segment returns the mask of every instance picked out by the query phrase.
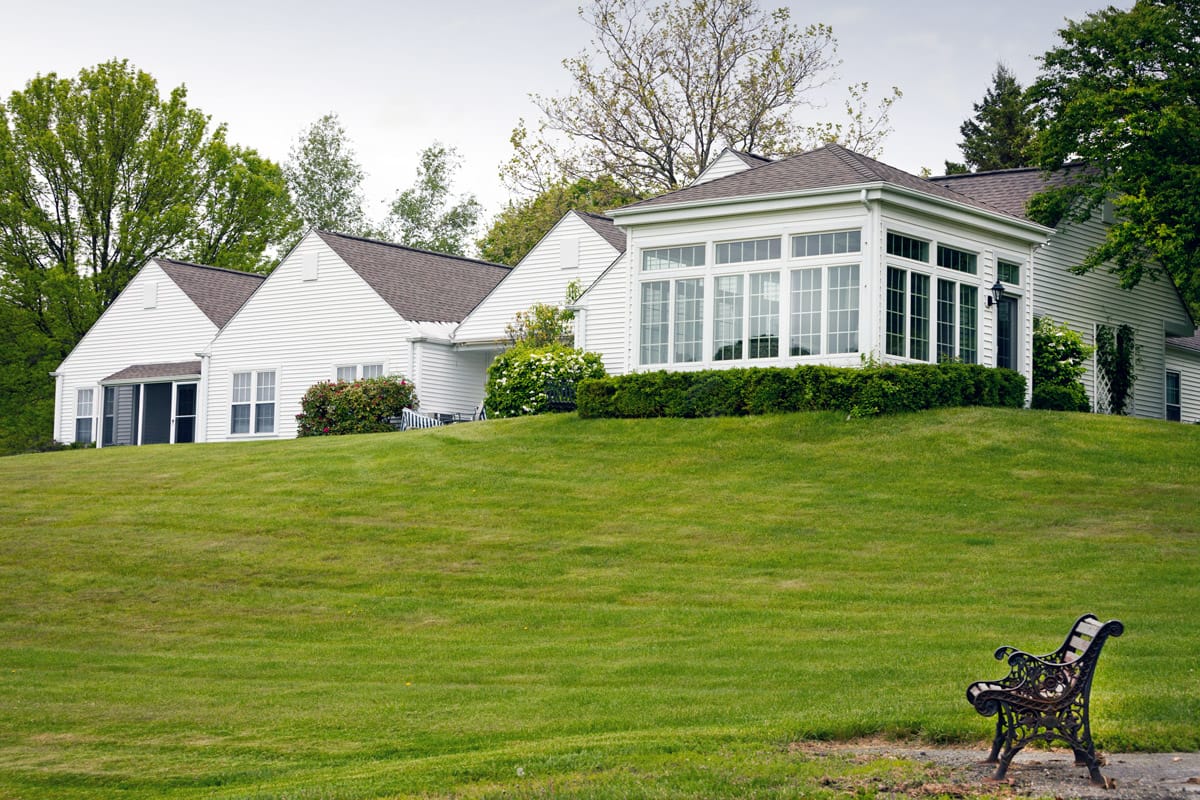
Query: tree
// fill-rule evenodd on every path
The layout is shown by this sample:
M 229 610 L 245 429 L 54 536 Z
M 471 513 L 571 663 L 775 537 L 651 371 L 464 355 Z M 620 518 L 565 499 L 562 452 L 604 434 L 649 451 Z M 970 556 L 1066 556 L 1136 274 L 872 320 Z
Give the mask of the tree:
M 481 257 L 489 261 L 515 266 L 567 212 L 572 210 L 599 213 L 642 199 L 642 195 L 621 185 L 610 176 L 601 176 L 597 179 L 581 178 L 573 182 L 559 181 L 535 196 L 519 201 L 512 201 L 497 215 L 488 231 L 477 244 Z
M 990 85 L 981 102 L 973 105 L 975 116 L 963 122 L 959 129 L 963 139 L 959 146 L 964 158 L 964 163 L 946 162 L 946 174 L 1026 167 L 1032 163 L 1032 153 L 1034 112 L 1023 88 L 1005 64 L 998 62 Z
M 31 441 L 26 422 L 14 423 L 11 408 L 52 408 L 48 363 L 52 369 L 69 351 L 148 259 L 163 256 L 213 261 L 231 268 L 261 270 L 271 265 L 267 243 L 294 228 L 280 168 L 250 150 L 226 144 L 224 126 L 209 127 L 209 117 L 187 105 L 185 87 L 178 87 L 163 98 L 153 77 L 115 59 L 61 80 L 56 74 L 38 75 L 0 104 L 0 307 L 6 344 L 0 398 L 0 439 Z M 49 432 L 48 413 L 35 413 L 43 439 Z
M 830 27 L 819 23 L 800 28 L 792 24 L 786 7 L 764 12 L 754 0 L 670 0 L 652 7 L 644 0 L 594 0 L 590 7 L 579 11 L 594 33 L 589 52 L 563 61 L 575 87 L 563 97 L 532 96 L 544 115 L 535 138 L 521 124 L 513 134 L 515 158 L 501 170 L 508 184 L 536 193 L 564 178 L 608 176 L 641 192 L 652 193 L 675 189 L 693 180 L 725 146 L 769 156 L 796 152 L 812 137 L 794 118 L 794 111 L 809 100 L 810 91 L 830 78 L 837 48 Z M 550 138 L 565 137 L 567 148 L 555 147 Z M 865 130 L 881 127 L 871 120 L 860 127 Z
M 435 143 L 421 151 L 416 183 L 399 194 L 391 205 L 384 227 L 386 235 L 403 245 L 449 254 L 463 255 L 470 236 L 476 226 L 482 207 L 473 195 L 464 195 L 451 205 L 450 189 L 453 173 L 458 165 L 456 149 Z
M 297 211 L 306 228 L 316 228 L 355 235 L 369 235 L 372 231 L 363 210 L 364 199 L 362 187 L 366 174 L 358 163 L 350 141 L 336 114 L 330 113 L 320 118 L 303 131 L 291 148 L 284 169 Z
M 1110 6 L 1060 30 L 1061 44 L 1041 57 L 1042 70 L 1031 90 L 1040 129 L 1036 141 L 1038 164 L 1045 171 L 1061 170 L 1080 158 L 1087 168 L 1074 171 L 1071 184 L 1032 197 L 1028 212 L 1041 223 L 1056 224 L 1062 219 L 1084 220 L 1110 198 L 1117 216 L 1102 243 L 1089 252 L 1079 270 L 1088 271 L 1112 261 L 1123 285 L 1130 288 L 1142 280 L 1164 275 L 1172 278 L 1195 311 L 1200 311 L 1200 178 L 1200 47 L 1200 4 L 1195 0 L 1139 0 L 1127 11 Z

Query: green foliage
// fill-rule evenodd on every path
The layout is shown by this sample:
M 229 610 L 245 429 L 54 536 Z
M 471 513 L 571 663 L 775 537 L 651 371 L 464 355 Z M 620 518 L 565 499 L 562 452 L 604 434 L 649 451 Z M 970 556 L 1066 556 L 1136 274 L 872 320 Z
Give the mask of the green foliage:
M 443 253 L 462 255 L 476 226 L 482 207 L 473 195 L 464 195 L 451 205 L 450 190 L 453 174 L 458 165 L 457 151 L 435 142 L 421 152 L 416 184 L 400 193 L 390 206 L 388 217 L 383 224 L 385 237 L 407 246 Z
M 1098 370 L 1108 384 L 1107 409 L 1108 413 L 1120 415 L 1125 413 L 1131 390 L 1136 379 L 1135 369 L 1136 351 L 1133 329 L 1127 323 L 1116 327 L 1100 325 L 1096 329 L 1096 360 Z
M 512 344 L 535 348 L 556 345 L 573 346 L 574 337 L 573 330 L 574 312 L 567 308 L 537 302 L 527 310 L 516 314 L 513 321 L 506 325 L 506 333 Z M 566 291 L 566 305 L 574 303 L 582 294 L 582 288 L 577 279 L 568 283 Z
M 801 366 L 790 368 L 753 368 L 683 372 L 656 371 L 585 381 L 578 386 L 578 410 L 581 417 L 702 417 L 827 410 L 841 411 L 857 417 L 952 406 L 985 406 L 1022 407 L 1025 396 L 1025 378 L 1015 371 L 968 364 L 948 363 L 852 368 Z
M 1086 370 L 1085 362 L 1091 357 L 1093 349 L 1084 343 L 1082 336 L 1066 325 L 1056 325 L 1050 317 L 1042 317 L 1035 320 L 1033 335 L 1032 407 L 1040 409 L 1074 411 L 1089 411 L 1090 407 L 1085 388 L 1080 380 Z
M 598 355 L 559 344 L 540 347 L 519 346 L 511 348 L 497 357 L 489 367 L 487 376 L 485 409 L 490 417 L 510 417 L 543 413 L 551 409 L 551 394 L 555 391 L 571 396 L 581 380 L 605 377 L 603 362 Z
M 975 116 L 963 122 L 959 129 L 962 137 L 960 147 L 965 163 L 946 162 L 946 174 L 1005 169 L 1029 166 L 1033 159 L 1032 146 L 1034 135 L 1033 121 L 1035 114 L 1023 88 L 1006 65 L 998 62 L 992 81 L 981 102 L 974 104 Z
M 297 415 L 299 437 L 381 432 L 393 430 L 387 419 L 400 416 L 404 408 L 416 408 L 416 394 L 414 385 L 401 376 L 387 376 L 353 381 L 322 382 L 309 387 L 301 401 L 302 412 Z
M 549 186 L 537 180 L 546 176 L 612 175 L 621 183 L 647 192 L 669 191 L 690 182 L 726 146 L 767 155 L 795 151 L 805 133 L 792 116 L 836 65 L 834 39 L 830 27 L 818 23 L 801 28 L 791 23 L 787 8 L 764 11 L 755 0 L 669 0 L 653 7 L 637 0 L 595 0 L 579 12 L 595 34 L 587 51 L 563 62 L 574 88 L 569 95 L 550 98 L 533 96 L 544 116 L 538 138 L 532 142 L 520 127 L 513 140 L 518 152 L 505 171 L 510 183 L 537 193 Z M 547 152 L 547 131 L 567 138 L 569 153 Z
M 553 227 L 569 211 L 600 213 L 642 199 L 642 195 L 620 184 L 611 176 L 603 175 L 594 179 L 585 177 L 574 181 L 559 180 L 533 197 L 520 201 L 511 201 L 495 218 L 486 234 L 477 243 L 481 257 L 492 262 L 515 266 Z
M 855 152 L 875 158 L 882 156 L 884 142 L 893 129 L 890 124 L 890 113 L 892 106 L 902 98 L 903 94 L 899 87 L 892 86 L 890 94 L 883 97 L 872 111 L 868 106 L 869 83 L 864 81 L 847 86 L 848 96 L 842 105 L 846 116 L 840 121 L 821 122 L 807 127 L 801 142 L 801 149 L 811 149 L 830 143 L 837 143 Z
M 19 331 L 3 361 L 8 375 L 0 400 L 0 447 L 48 438 L 52 382 L 46 375 L 71 349 L 150 257 L 168 256 L 255 271 L 268 270 L 274 261 L 268 246 L 296 229 L 280 168 L 251 150 L 227 144 L 223 126 L 210 129 L 208 116 L 188 106 L 183 86 L 162 97 L 154 78 L 123 61 L 115 60 L 82 70 L 74 79 L 40 74 L 0 104 L 0 299 L 7 327 Z M 29 430 L 36 420 L 46 420 L 41 432 Z
M 1088 166 L 1075 174 L 1072 184 L 1047 191 L 1053 208 L 1063 211 L 1068 220 L 1084 220 L 1111 197 L 1117 221 L 1108 227 L 1105 240 L 1089 253 L 1080 269 L 1091 270 L 1112 263 L 1126 288 L 1160 274 L 1171 277 L 1194 310 L 1200 310 L 1200 161 L 1200 50 L 1194 44 L 1200 37 L 1200 13 L 1194 1 L 1137 0 L 1129 10 L 1109 6 L 1059 30 L 1061 43 L 1042 57 L 1042 72 L 1030 91 L 1038 114 L 1037 165 L 1050 172 L 1080 159 Z
M 298 213 L 306 227 L 357 235 L 370 235 L 372 231 L 363 210 L 364 200 L 362 186 L 366 174 L 358 162 L 350 140 L 337 115 L 329 112 L 305 129 L 290 149 L 285 171 Z

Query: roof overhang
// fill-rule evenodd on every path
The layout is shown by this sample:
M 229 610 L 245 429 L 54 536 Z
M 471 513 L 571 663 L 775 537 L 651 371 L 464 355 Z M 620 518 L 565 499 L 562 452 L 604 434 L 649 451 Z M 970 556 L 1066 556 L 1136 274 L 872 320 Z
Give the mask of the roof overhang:
M 871 181 L 866 183 L 751 196 L 740 196 L 660 205 L 628 207 L 607 212 L 618 224 L 632 226 L 699 220 L 736 214 L 750 214 L 788 211 L 878 201 L 943 218 L 953 222 L 1003 233 L 1041 245 L 1055 230 L 1034 222 L 918 191 L 884 181 Z
M 101 379 L 100 384 L 105 385 L 157 383 L 180 381 L 193 381 L 201 378 L 201 361 L 193 361 L 132 365 Z

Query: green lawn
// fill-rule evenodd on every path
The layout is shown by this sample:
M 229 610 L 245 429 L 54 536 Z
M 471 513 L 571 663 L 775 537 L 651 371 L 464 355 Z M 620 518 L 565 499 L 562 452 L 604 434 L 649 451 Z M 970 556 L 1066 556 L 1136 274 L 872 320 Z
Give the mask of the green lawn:
M 1126 635 L 1107 644 L 1093 692 L 1094 731 L 1105 749 L 1198 749 L 1200 739 L 1200 426 L 1038 412 L 970 409 L 851 421 L 826 413 L 715 420 L 583 421 L 571 415 L 461 425 L 430 431 L 297 441 L 75 451 L 0 460 L 0 797 L 153 797 L 338 798 L 425 794 L 441 797 L 688 797 L 821 796 L 822 776 L 904 772 L 906 765 L 814 762 L 786 747 L 793 740 L 881 734 L 938 742 L 983 740 L 992 728 L 963 699 L 969 681 L 1005 674 L 990 653 L 999 643 L 1050 651 L 1083 611 L 1126 622 Z

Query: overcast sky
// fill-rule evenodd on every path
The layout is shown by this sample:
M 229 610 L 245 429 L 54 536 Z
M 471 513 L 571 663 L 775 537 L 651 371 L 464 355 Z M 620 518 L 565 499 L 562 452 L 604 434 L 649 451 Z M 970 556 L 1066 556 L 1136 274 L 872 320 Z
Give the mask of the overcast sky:
M 6 97 L 38 73 L 76 74 L 80 69 L 118 56 L 157 78 L 161 92 L 186 83 L 190 104 L 229 126 L 229 139 L 281 162 L 301 129 L 325 113 L 338 112 L 366 172 L 370 215 L 380 217 L 385 201 L 414 180 L 418 151 L 435 140 L 457 147 L 464 162 L 454 188 L 475 193 L 491 215 L 508 199 L 496 170 L 510 155 L 509 134 L 519 118 L 537 119 L 528 94 L 560 94 L 570 88 L 560 61 L 587 48 L 591 31 L 578 16 L 576 0 L 469 1 L 343 0 L 339 2 L 226 0 L 181 3 L 174 0 L 54 0 L 48 3 L 6 0 L 0 37 L 0 95 Z M 870 81 L 874 94 L 895 84 L 905 93 L 891 114 L 895 131 L 885 143 L 882 161 L 915 173 L 925 166 L 939 173 L 945 158 L 958 159 L 958 128 L 987 88 L 997 60 L 1004 60 L 1025 85 L 1037 75 L 1037 57 L 1054 44 L 1065 19 L 1080 19 L 1104 4 L 1079 0 L 1010 0 L 1000 3 L 965 0 L 848 0 L 838 3 L 787 2 L 797 23 L 824 22 L 832 25 L 843 63 L 834 84 L 824 91 L 829 106 L 805 112 L 815 121 L 838 117 L 846 82 Z

